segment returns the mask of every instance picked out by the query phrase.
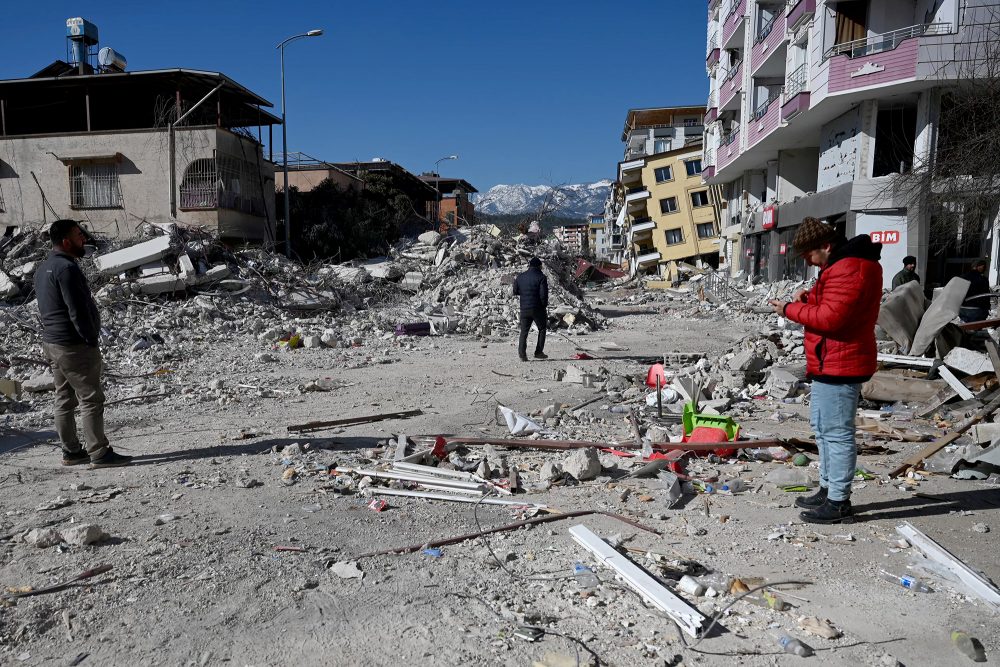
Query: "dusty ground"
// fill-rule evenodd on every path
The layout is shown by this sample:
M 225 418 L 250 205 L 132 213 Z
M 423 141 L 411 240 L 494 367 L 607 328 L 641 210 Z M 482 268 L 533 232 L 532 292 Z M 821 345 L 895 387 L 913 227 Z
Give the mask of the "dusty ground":
M 979 483 L 934 477 L 917 488 L 935 500 L 869 481 L 854 496 L 863 520 L 853 526 L 802 526 L 791 495 L 769 488 L 737 496 L 695 497 L 669 511 L 651 482 L 610 483 L 609 478 L 556 488 L 532 498 L 563 510 L 592 509 L 621 513 L 658 531 L 658 536 L 603 516 L 567 520 L 443 548 L 440 559 L 418 553 L 361 559 L 364 579 L 340 579 L 325 566 L 376 549 L 412 544 L 515 521 L 512 510 L 397 498 L 380 514 L 366 508 L 364 498 L 334 494 L 325 474 L 304 472 L 293 485 L 282 484 L 282 445 L 309 442 L 314 452 L 296 463 L 300 469 L 356 460 L 392 433 L 505 434 L 492 420 L 496 401 L 526 413 L 553 402 L 579 403 L 595 391 L 551 379 L 574 351 L 567 339 L 551 336 L 548 362 L 519 363 L 510 335 L 484 342 L 466 335 L 424 339 L 369 360 L 366 349 L 283 352 L 275 365 L 250 362 L 265 343 L 232 349 L 207 340 L 200 378 L 286 390 L 322 376 L 352 384 L 336 391 L 234 401 L 170 401 L 112 406 L 106 415 L 114 448 L 138 457 L 134 468 L 96 471 L 60 467 L 48 424 L 40 414 L 33 433 L 0 437 L 0 537 L 45 524 L 98 523 L 112 538 L 93 546 L 40 548 L 0 539 L 0 587 L 51 585 L 104 562 L 115 568 L 95 583 L 0 606 L 0 664 L 166 665 L 457 665 L 526 665 L 563 655 L 572 664 L 645 665 L 682 664 L 755 665 L 794 664 L 802 658 L 782 654 L 771 634 L 783 628 L 817 649 L 816 664 L 951 665 L 967 661 L 950 645 L 949 630 L 961 627 L 982 641 L 992 663 L 1000 652 L 1000 623 L 982 604 L 942 588 L 930 594 L 912 593 L 877 578 L 880 568 L 904 573 L 909 549 L 894 552 L 895 526 L 906 519 L 995 580 L 1000 580 L 997 540 L 1000 493 Z M 808 581 L 787 599 L 798 608 L 781 613 L 738 601 L 721 620 L 719 631 L 689 650 L 670 621 L 648 609 L 600 567 L 601 587 L 587 599 L 571 577 L 574 562 L 595 563 L 567 534 L 577 522 L 636 546 L 739 577 Z M 582 346 L 610 340 L 630 348 L 613 359 L 573 362 L 630 375 L 646 373 L 642 358 L 674 351 L 721 352 L 746 332 L 741 325 L 646 315 L 615 317 L 611 329 L 573 339 Z M 422 417 L 357 426 L 313 438 L 287 436 L 288 424 L 415 408 L 425 410 Z M 829 618 L 845 635 L 831 641 L 797 630 L 799 615 Z M 719 477 L 761 478 L 778 463 L 719 464 Z M 861 459 L 867 469 L 883 473 L 917 445 L 892 445 L 897 454 Z M 760 433 L 807 434 L 805 420 L 751 424 Z M 511 635 L 525 621 L 552 631 L 535 644 Z M 600 411 L 601 400 L 593 412 L 627 440 L 630 430 L 620 416 Z M 509 451 L 509 458 L 535 467 L 549 455 Z M 89 494 L 111 487 L 124 491 L 103 502 L 87 503 Z M 710 613 L 732 598 L 692 600 Z M 59 496 L 75 501 L 64 508 L 36 511 Z M 169 513 L 177 520 L 154 526 L 156 516 Z M 975 522 L 993 527 L 987 535 L 972 531 Z M 276 552 L 275 546 L 300 546 L 304 552 Z M 587 437 L 587 426 L 564 436 Z M 241 431 L 261 434 L 238 440 Z M 854 541 L 834 541 L 849 532 Z

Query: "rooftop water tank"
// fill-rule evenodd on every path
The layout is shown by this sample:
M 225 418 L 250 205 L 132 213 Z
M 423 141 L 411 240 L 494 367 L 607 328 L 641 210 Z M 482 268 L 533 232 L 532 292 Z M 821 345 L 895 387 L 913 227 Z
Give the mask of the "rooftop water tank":
M 98 63 L 102 69 L 115 72 L 124 72 L 126 68 L 127 64 L 126 58 L 121 54 L 109 47 L 103 47 L 98 54 Z

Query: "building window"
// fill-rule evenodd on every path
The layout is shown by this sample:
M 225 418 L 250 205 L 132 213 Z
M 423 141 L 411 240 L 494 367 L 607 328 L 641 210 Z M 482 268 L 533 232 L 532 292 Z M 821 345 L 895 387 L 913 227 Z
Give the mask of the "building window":
M 708 192 L 704 190 L 692 192 L 690 193 L 691 201 L 693 207 L 699 207 L 708 206 L 710 202 L 709 201 Z
M 78 209 L 107 209 L 122 208 L 122 196 L 120 186 L 118 165 L 113 163 L 83 163 L 70 165 L 70 178 L 71 208 Z
M 693 159 L 685 162 L 686 170 L 688 176 L 694 176 L 700 174 L 702 171 L 702 163 L 701 159 Z
M 669 139 L 658 139 L 654 141 L 654 153 L 660 153 L 665 152 L 670 150 L 672 141 Z
M 677 211 L 677 204 L 676 197 L 667 197 L 669 198 L 661 199 L 659 202 L 661 214 L 667 214 L 672 213 Z
M 192 160 L 185 170 L 180 186 L 180 209 L 215 209 L 218 204 L 219 179 L 215 160 L 210 158 Z
M 716 237 L 715 226 L 713 222 L 709 222 L 707 223 L 701 223 L 697 225 L 697 232 L 699 239 L 706 239 Z
M 696 118 L 684 118 L 684 127 L 694 127 L 700 125 L 701 123 L 700 119 Z
M 673 245 L 683 243 L 683 234 L 681 228 L 665 230 L 666 245 Z
M 654 170 L 655 179 L 657 183 L 673 180 L 672 167 L 670 166 L 666 166 L 660 167 Z

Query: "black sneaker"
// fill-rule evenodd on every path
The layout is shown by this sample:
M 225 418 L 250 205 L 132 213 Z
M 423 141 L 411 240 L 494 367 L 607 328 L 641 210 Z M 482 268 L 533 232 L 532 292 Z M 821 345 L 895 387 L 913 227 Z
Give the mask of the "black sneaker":
M 98 459 L 92 461 L 90 465 L 90 469 L 97 469 L 106 468 L 127 466 L 132 463 L 132 457 L 118 454 L 109 448 L 106 454 Z
M 82 449 L 76 452 L 70 452 L 63 450 L 62 463 L 63 466 L 71 466 L 89 463 L 90 459 L 86 451 Z
M 814 494 L 809 496 L 802 496 L 795 498 L 794 505 L 803 509 L 815 509 L 826 503 L 828 490 L 824 487 L 820 487 L 818 491 Z
M 534 358 L 537 359 L 549 359 L 548 355 L 547 355 L 542 352 L 538 352 L 534 354 Z
M 804 522 L 820 524 L 849 524 L 855 521 L 851 504 L 849 500 L 841 501 L 835 501 L 827 499 L 825 503 L 817 508 L 801 512 L 800 517 Z
M 526 355 L 519 355 L 519 357 L 520 361 L 525 362 L 529 361 Z

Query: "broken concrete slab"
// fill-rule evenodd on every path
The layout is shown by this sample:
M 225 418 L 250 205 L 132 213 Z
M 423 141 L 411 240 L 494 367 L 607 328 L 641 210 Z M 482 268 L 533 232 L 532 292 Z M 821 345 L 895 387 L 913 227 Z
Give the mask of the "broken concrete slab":
M 231 270 L 228 265 L 224 264 L 214 266 L 207 270 L 201 278 L 201 282 L 205 283 L 209 283 L 225 279 L 231 275 Z
M 867 382 L 862 385 L 861 394 L 865 399 L 883 402 L 926 402 L 933 398 L 942 388 L 948 386 L 944 381 L 913 378 L 898 374 L 885 371 L 879 371 Z
M 569 383 L 582 384 L 584 380 L 585 372 L 577 366 L 571 364 L 566 367 L 565 373 L 561 381 Z
M 22 389 L 27 392 L 38 393 L 50 391 L 54 391 L 54 379 L 50 371 L 46 371 L 38 375 L 32 377 L 22 383 Z
M 901 352 L 906 353 L 911 347 L 916 333 L 929 303 L 924 295 L 922 286 L 916 281 L 911 281 L 891 292 L 885 301 L 881 304 L 877 322 L 891 339 L 899 345 Z
M 793 397 L 798 393 L 799 383 L 803 378 L 805 373 L 801 373 L 796 369 L 775 366 L 767 370 L 765 384 L 765 388 L 770 396 L 779 400 L 785 398 Z
M 139 267 L 139 276 L 143 278 L 162 275 L 170 273 L 170 269 L 163 261 L 157 260 L 157 261 L 144 264 Z
M 404 276 L 403 280 L 400 283 L 400 288 L 406 291 L 415 292 L 419 291 L 423 283 L 423 273 L 416 271 L 412 272 L 407 272 Z
M 385 257 L 379 257 L 362 262 L 361 266 L 370 274 L 372 278 L 384 280 L 395 280 L 400 278 L 404 275 L 404 271 L 399 265 Z
M 168 236 L 159 236 L 145 242 L 94 258 L 95 265 L 102 274 L 115 274 L 159 260 L 172 252 L 172 239 Z
M 95 543 L 107 538 L 108 536 L 99 526 L 91 524 L 80 524 L 61 529 L 60 533 L 63 541 L 71 545 L 78 546 L 83 546 Z
M 6 299 L 15 297 L 20 293 L 20 289 L 7 274 L 0 270 L 0 299 Z
M 418 241 L 430 246 L 436 246 L 440 241 L 442 237 L 441 234 L 435 231 L 428 231 L 421 234 L 417 237 Z
M 563 461 L 562 466 L 563 471 L 579 481 L 586 481 L 596 478 L 601 472 L 602 468 L 597 450 L 594 448 L 576 449 Z
M 970 282 L 961 278 L 956 277 L 951 280 L 934 299 L 922 318 L 919 326 L 913 337 L 913 343 L 908 353 L 919 356 L 924 354 L 943 329 L 957 318 L 962 303 L 970 286 Z
M 944 364 L 950 368 L 959 371 L 968 375 L 975 375 L 984 372 L 993 372 L 993 365 L 988 355 L 984 353 L 974 351 L 967 348 L 957 347 L 951 350 L 944 358 Z
M 188 285 L 192 285 L 197 284 L 200 280 L 190 256 L 186 253 L 182 253 L 178 258 L 178 264 L 179 276 Z
M 185 281 L 172 274 L 154 276 L 140 279 L 136 281 L 142 293 L 149 295 L 155 295 L 184 290 L 186 287 Z

